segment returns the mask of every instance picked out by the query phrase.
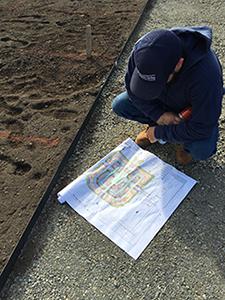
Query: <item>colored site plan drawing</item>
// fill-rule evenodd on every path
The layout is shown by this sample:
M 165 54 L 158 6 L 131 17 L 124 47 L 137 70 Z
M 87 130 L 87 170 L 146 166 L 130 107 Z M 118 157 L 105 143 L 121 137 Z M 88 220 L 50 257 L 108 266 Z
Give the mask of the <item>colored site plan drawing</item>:
M 133 258 L 137 259 L 150 242 L 196 183 L 196 181 L 183 173 L 177 170 L 172 166 L 164 162 L 155 155 L 138 147 L 131 139 L 127 139 L 103 158 L 58 193 L 58 199 L 60 203 L 67 202 L 77 213 L 83 217 Z
M 112 154 L 92 171 L 92 173 L 86 178 L 88 187 L 101 198 L 107 202 L 114 207 L 119 207 L 124 205 L 131 201 L 133 197 L 153 179 L 153 175 L 152 175 L 133 162 L 129 162 L 129 160 L 125 157 L 121 151 Z

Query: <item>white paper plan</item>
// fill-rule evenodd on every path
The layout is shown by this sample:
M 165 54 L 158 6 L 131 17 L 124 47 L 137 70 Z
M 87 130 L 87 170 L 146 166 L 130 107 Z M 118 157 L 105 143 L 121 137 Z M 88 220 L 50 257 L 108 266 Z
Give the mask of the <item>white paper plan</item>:
M 77 212 L 126 252 L 136 260 L 142 252 L 196 183 L 196 181 L 163 161 L 153 154 L 147 151 L 143 150 L 134 142 L 129 138 L 71 183 L 58 193 L 58 199 L 60 203 L 66 202 Z

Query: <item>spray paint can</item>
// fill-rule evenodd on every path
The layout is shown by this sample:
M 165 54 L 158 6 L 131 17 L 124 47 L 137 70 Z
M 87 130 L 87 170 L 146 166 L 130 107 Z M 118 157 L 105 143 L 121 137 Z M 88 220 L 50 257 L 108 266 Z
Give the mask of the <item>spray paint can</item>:
M 180 119 L 185 120 L 191 119 L 190 118 L 192 114 L 192 107 L 190 107 L 192 106 L 188 107 L 181 111 L 178 115 L 180 118 Z

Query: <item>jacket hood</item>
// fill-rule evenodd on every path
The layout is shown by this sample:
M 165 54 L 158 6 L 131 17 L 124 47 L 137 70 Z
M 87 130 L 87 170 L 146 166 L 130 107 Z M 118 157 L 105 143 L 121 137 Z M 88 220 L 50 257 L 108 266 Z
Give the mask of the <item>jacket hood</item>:
M 188 69 L 197 63 L 206 55 L 210 48 L 212 41 L 212 29 L 206 26 L 196 26 L 192 27 L 181 27 L 171 28 L 171 32 L 172 31 L 181 39 L 183 48 L 183 53 L 185 60 L 185 64 L 184 69 Z

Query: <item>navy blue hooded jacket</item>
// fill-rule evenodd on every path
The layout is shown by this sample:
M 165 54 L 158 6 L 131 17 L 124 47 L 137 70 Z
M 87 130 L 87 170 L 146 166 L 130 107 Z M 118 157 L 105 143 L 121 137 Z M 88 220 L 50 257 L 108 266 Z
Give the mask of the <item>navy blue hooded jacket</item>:
M 129 59 L 128 68 L 125 78 L 125 84 L 129 97 L 134 105 L 148 117 L 156 122 L 163 113 L 167 111 L 171 111 L 178 113 L 188 106 L 192 106 L 192 115 L 189 120 L 181 122 L 177 125 L 156 125 L 155 130 L 155 137 L 166 141 L 173 142 L 187 143 L 198 140 L 210 137 L 213 129 L 218 125 L 218 121 L 221 111 L 223 91 L 222 68 L 215 54 L 210 47 L 212 39 L 212 30 L 208 27 L 192 27 L 174 28 L 170 29 L 182 40 L 184 63 L 182 68 L 173 80 L 167 84 L 159 99 L 154 99 L 144 100 L 136 97 L 131 91 L 129 85 L 132 74 L 135 67 L 134 57 L 132 52 Z

